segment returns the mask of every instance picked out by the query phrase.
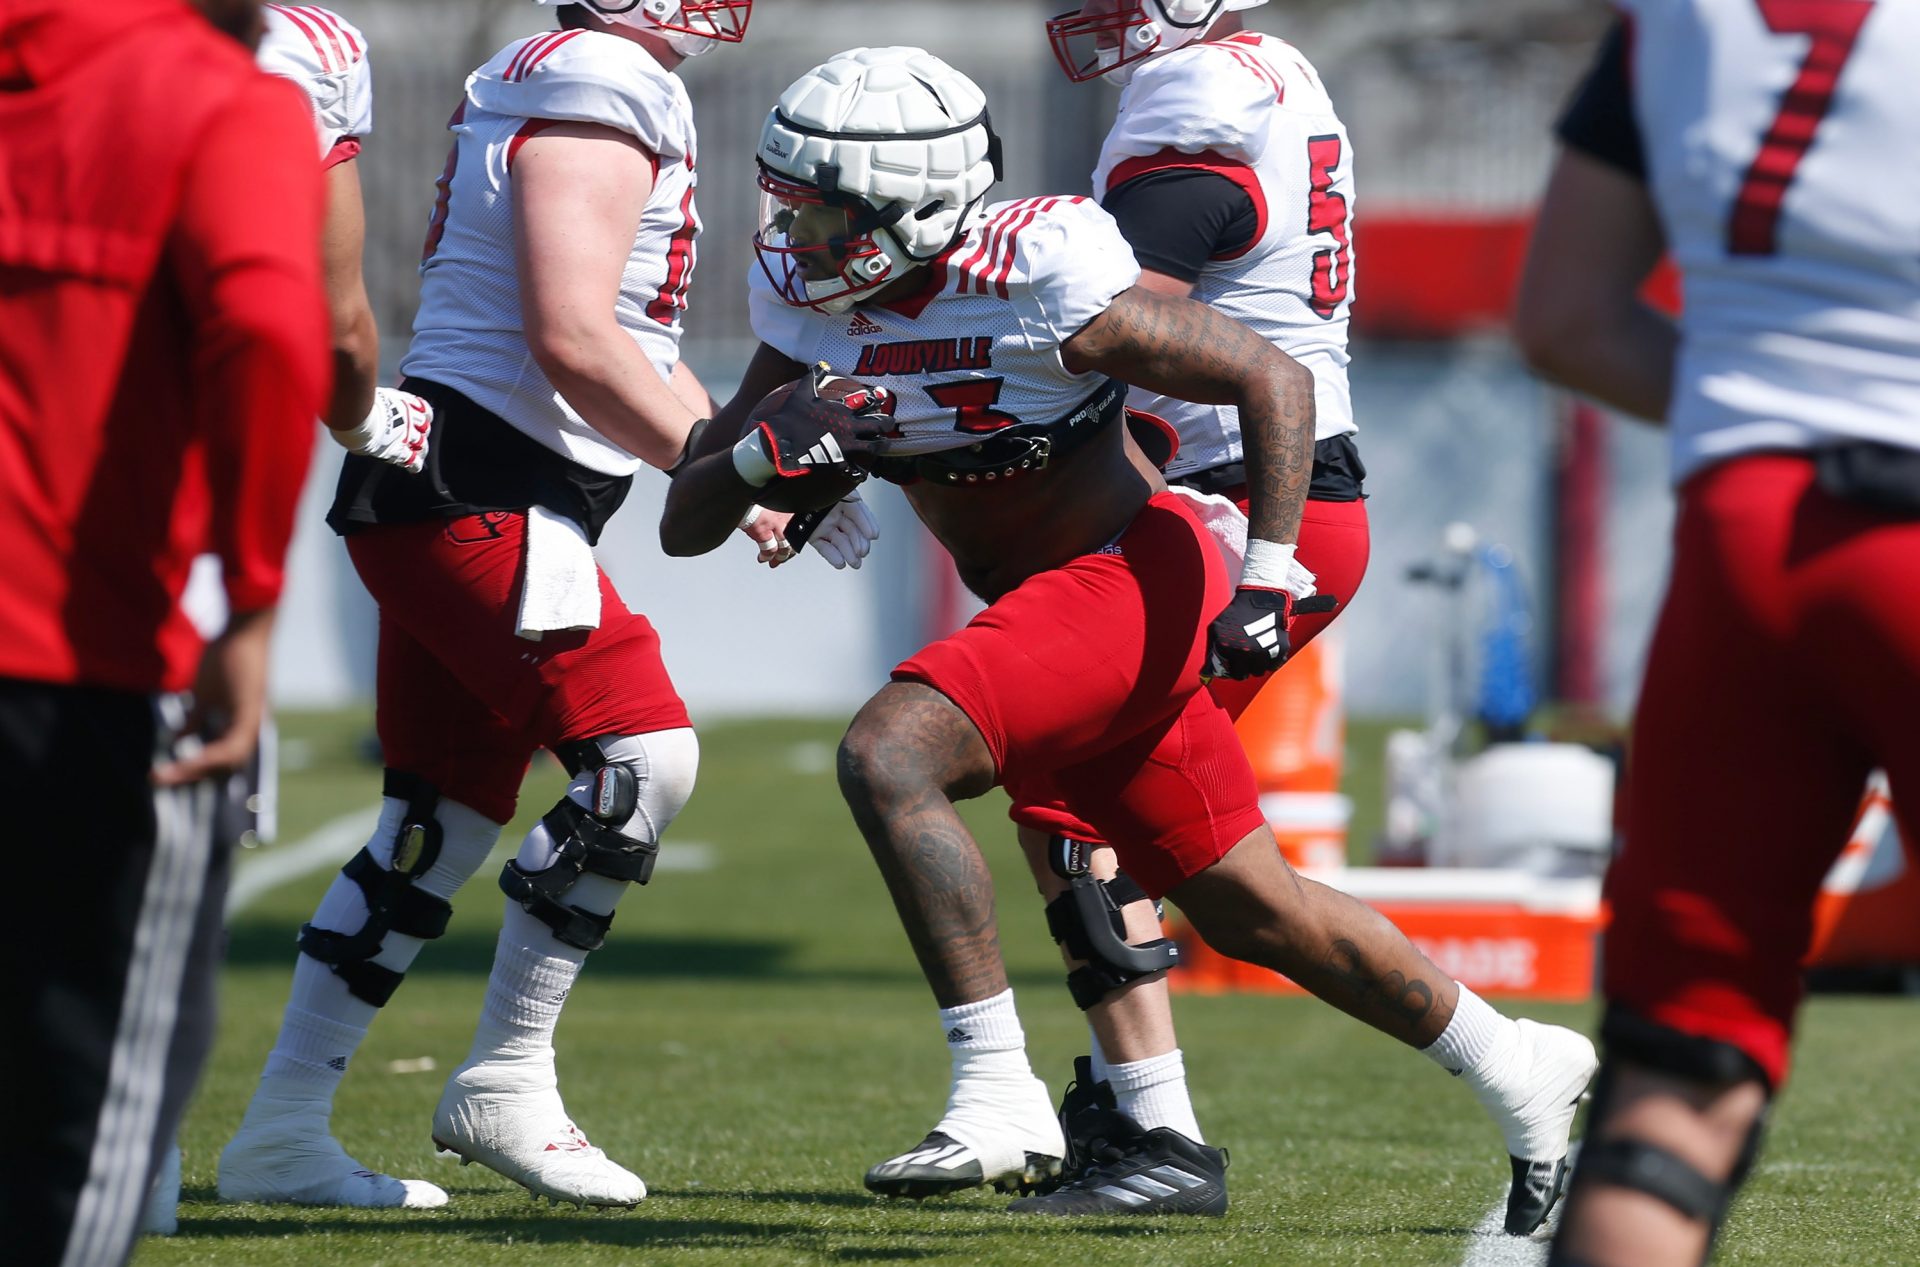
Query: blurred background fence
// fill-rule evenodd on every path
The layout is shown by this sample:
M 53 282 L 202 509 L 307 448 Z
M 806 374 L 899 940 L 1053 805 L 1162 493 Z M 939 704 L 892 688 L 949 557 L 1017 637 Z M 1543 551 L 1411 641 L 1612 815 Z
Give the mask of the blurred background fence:
M 1375 533 L 1373 568 L 1344 620 L 1349 706 L 1358 713 L 1418 712 L 1435 621 L 1402 573 L 1437 546 L 1443 525 L 1462 519 L 1511 548 L 1534 594 L 1543 692 L 1589 696 L 1617 711 L 1626 704 L 1664 573 L 1667 503 L 1658 435 L 1593 416 L 1571 426 L 1565 402 L 1525 374 L 1500 331 L 1533 204 L 1551 158 L 1550 123 L 1589 58 L 1609 12 L 1599 0 L 1276 0 L 1247 14 L 1250 27 L 1288 37 L 1318 66 L 1353 135 L 1357 179 L 1354 392 Z M 915 43 L 936 51 L 982 83 L 1007 150 L 1005 197 L 1084 190 L 1117 95 L 1104 85 L 1071 85 L 1055 70 L 1041 23 L 1069 0 L 758 0 L 748 39 L 681 68 L 699 121 L 701 235 L 685 356 L 722 400 L 752 347 L 744 303 L 754 196 L 752 155 L 763 115 L 789 80 L 835 51 L 856 44 Z M 861 573 L 834 573 L 815 558 L 768 575 L 743 540 L 702 561 L 662 558 L 654 534 L 664 481 L 645 471 L 600 552 L 629 602 L 660 626 L 670 667 L 696 714 L 844 712 L 884 680 L 887 669 L 951 616 L 940 568 L 894 490 L 873 491 L 887 534 Z M 416 263 L 464 76 L 509 39 L 540 29 L 553 14 L 524 0 L 328 0 L 368 35 L 376 73 L 376 130 L 361 159 L 369 225 L 367 277 L 381 323 L 387 375 L 403 353 L 417 293 Z M 325 444 L 306 501 L 276 663 L 278 696 L 289 705 L 331 705 L 370 695 L 375 614 L 320 519 L 339 459 Z M 1600 513 L 1568 522 L 1568 480 Z

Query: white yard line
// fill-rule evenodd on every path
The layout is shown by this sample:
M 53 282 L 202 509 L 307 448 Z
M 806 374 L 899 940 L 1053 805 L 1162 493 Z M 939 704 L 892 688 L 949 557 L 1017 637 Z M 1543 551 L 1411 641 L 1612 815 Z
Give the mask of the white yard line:
M 1470 1233 L 1471 1239 L 1460 1267 L 1538 1267 L 1546 1262 L 1550 1248 L 1551 1233 L 1558 1221 L 1557 1207 L 1542 1230 L 1531 1237 L 1518 1237 L 1507 1234 L 1504 1229 L 1505 1201 L 1503 1197 Z
M 230 921 L 269 891 L 315 872 L 338 867 L 366 842 L 378 818 L 378 808 L 372 807 L 334 818 L 301 841 L 244 855 L 239 861 L 227 895 L 226 918 Z M 715 864 L 715 852 L 709 844 L 697 842 L 665 843 L 655 866 L 656 872 L 697 872 L 711 870 Z

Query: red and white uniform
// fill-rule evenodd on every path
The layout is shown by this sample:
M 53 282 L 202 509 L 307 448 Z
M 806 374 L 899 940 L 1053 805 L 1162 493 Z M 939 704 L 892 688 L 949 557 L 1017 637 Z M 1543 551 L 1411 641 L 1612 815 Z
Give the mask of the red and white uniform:
M 1232 596 L 1225 561 L 1181 494 L 1156 495 L 1111 545 L 1026 580 L 986 608 L 964 629 L 925 648 L 895 669 L 893 677 L 934 686 L 964 711 L 986 741 L 1021 822 L 1049 828 L 1066 816 L 1087 838 L 1114 840 L 1127 873 L 1156 896 L 1211 865 L 1261 822 L 1253 776 L 1225 710 L 1200 685 L 1208 622 Z M 997 204 L 958 245 L 931 264 L 921 292 L 834 316 L 785 305 L 755 269 L 751 307 L 754 329 L 763 342 L 801 364 L 824 359 L 835 372 L 889 387 L 899 402 L 892 421 L 905 434 L 895 451 L 922 454 L 963 447 L 1001 425 L 1050 423 L 1072 414 L 1104 385 L 1103 375 L 1067 372 L 1059 347 L 1137 281 L 1138 266 L 1110 216 L 1089 198 L 1049 197 Z
M 1312 371 L 1316 390 L 1316 440 L 1355 432 L 1348 382 L 1347 324 L 1353 295 L 1353 252 L 1349 233 L 1354 203 L 1353 156 L 1347 133 L 1314 69 L 1292 45 L 1272 36 L 1244 32 L 1222 41 L 1195 44 L 1146 60 L 1127 84 L 1092 178 L 1097 199 L 1136 176 L 1171 168 L 1192 168 L 1217 173 L 1246 189 L 1259 219 L 1255 237 L 1245 250 L 1209 261 L 1194 287 L 1191 297 L 1250 327 Z M 1181 448 L 1168 472 L 1170 477 L 1244 460 L 1236 408 L 1232 406 L 1194 404 L 1135 389 L 1128 404 L 1169 420 L 1180 434 Z
M 1139 267 L 1110 215 L 1084 196 L 1028 198 L 987 207 L 984 222 L 928 267 L 927 288 L 902 300 L 832 316 L 783 303 L 759 268 L 751 270 L 750 308 L 753 331 L 765 343 L 803 365 L 823 360 L 842 374 L 892 389 L 898 401 L 892 422 L 902 434 L 890 452 L 910 456 L 963 447 L 1010 423 L 1046 424 L 1069 415 L 1106 381 L 1103 375 L 1071 373 L 1062 364 L 1059 347 L 1138 280 Z
M 468 78 L 464 102 L 449 124 L 456 137 L 430 227 L 414 337 L 400 372 L 454 388 L 532 439 L 586 468 L 610 475 L 631 475 L 640 461 L 592 428 L 555 389 L 535 362 L 524 337 L 514 247 L 511 172 L 519 145 L 553 121 L 588 121 L 634 135 L 655 160 L 654 184 L 631 249 L 615 306 L 620 322 L 664 381 L 676 366 L 700 223 L 694 204 L 696 135 L 690 102 L 681 83 L 633 41 L 600 32 L 564 29 L 511 42 Z
M 1817 468 L 1861 441 L 1894 446 L 1864 454 L 1877 470 L 1898 470 L 1898 449 L 1920 450 L 1920 77 L 1920 5 L 1907 0 L 1797 5 L 1758 0 L 1625 3 L 1633 27 L 1631 90 L 1651 194 L 1684 277 L 1682 344 L 1670 414 L 1680 499 L 1672 575 L 1637 710 L 1625 812 L 1625 850 L 1608 877 L 1614 922 L 1607 941 L 1605 987 L 1612 1001 L 1664 1025 L 1738 1046 L 1777 1084 L 1784 1078 L 1816 893 L 1843 841 L 1870 768 L 1885 767 L 1909 833 L 1920 793 L 1920 496 L 1905 510 L 1868 505 L 1857 483 Z
M 353 25 L 330 10 L 314 6 L 268 4 L 262 10 L 266 28 L 256 54 L 260 68 L 295 83 L 306 96 L 312 110 L 323 166 L 331 166 L 358 154 L 360 140 L 372 133 L 372 72 L 365 39 Z
M 1688 3 L 1630 1 L 1620 6 L 1633 24 L 1633 103 L 1645 147 L 1649 187 L 1685 282 L 1681 354 L 1670 415 L 1676 483 L 1709 463 L 1748 451 L 1806 449 L 1843 437 L 1920 448 L 1920 169 L 1914 137 L 1920 102 L 1915 56 L 1920 47 L 1920 6 L 1905 0 L 1828 4 L 1820 37 L 1795 26 L 1796 6 L 1761 0 L 1698 0 Z

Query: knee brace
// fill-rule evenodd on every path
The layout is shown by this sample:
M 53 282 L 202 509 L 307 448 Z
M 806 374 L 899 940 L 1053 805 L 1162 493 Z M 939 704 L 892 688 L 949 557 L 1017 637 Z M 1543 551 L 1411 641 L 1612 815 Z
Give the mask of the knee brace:
M 567 793 L 542 820 L 557 855 L 548 866 L 530 869 L 511 859 L 500 874 L 501 891 L 554 931 L 557 940 L 587 952 L 603 945 L 613 916 L 591 912 L 562 900 L 585 873 L 644 885 L 650 880 L 659 852 L 659 836 L 684 805 L 690 791 L 697 751 L 675 751 L 693 743 L 691 731 L 679 731 L 658 732 L 645 736 L 608 736 L 569 744 L 555 751 L 574 778 Z
M 1075 1003 L 1086 1011 L 1131 982 L 1170 970 L 1179 960 L 1178 946 L 1167 937 L 1135 945 L 1127 943 L 1123 907 L 1148 897 L 1135 881 L 1121 873 L 1109 882 L 1092 878 L 1088 867 L 1089 845 L 1058 835 L 1049 842 L 1048 861 L 1055 873 L 1068 881 L 1068 890 L 1046 905 L 1046 917 L 1053 939 L 1084 965 L 1068 973 L 1067 984 Z
M 342 874 L 360 888 L 367 907 L 367 918 L 359 930 L 349 934 L 303 925 L 298 938 L 299 950 L 329 967 L 345 984 L 352 995 L 378 1008 L 387 1004 L 404 975 L 372 961 L 389 931 L 429 941 L 444 935 L 452 909 L 446 900 L 414 887 L 414 881 L 432 867 L 439 856 L 443 840 L 442 828 L 434 817 L 439 798 L 436 788 L 416 776 L 390 769 L 385 772 L 383 795 L 407 802 L 392 848 L 390 867 L 383 867 L 365 846 L 342 867 Z
M 1597 1138 L 1610 1110 L 1614 1080 L 1621 1061 L 1708 1086 L 1728 1086 L 1756 1079 L 1771 1088 L 1757 1063 L 1732 1044 L 1687 1034 L 1645 1019 L 1614 1005 L 1607 1013 L 1601 1032 L 1609 1054 L 1595 1086 L 1587 1143 L 1583 1146 L 1576 1172 L 1577 1180 L 1602 1182 L 1639 1191 L 1663 1201 L 1687 1217 L 1707 1224 L 1714 1235 L 1757 1157 L 1765 1119 L 1764 1111 L 1757 1118 L 1725 1183 L 1713 1180 L 1666 1148 L 1629 1137 Z

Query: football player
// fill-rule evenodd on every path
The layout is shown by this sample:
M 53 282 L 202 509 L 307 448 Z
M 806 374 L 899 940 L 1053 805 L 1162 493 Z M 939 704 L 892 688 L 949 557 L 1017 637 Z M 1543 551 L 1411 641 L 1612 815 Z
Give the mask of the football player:
M 470 1057 L 451 1076 L 432 1119 L 434 1141 L 555 1201 L 625 1207 L 644 1197 L 644 1183 L 593 1145 L 571 1120 L 557 1091 L 552 1035 L 564 999 L 628 887 L 649 880 L 660 839 L 691 793 L 698 748 L 649 621 L 627 609 L 589 550 L 643 464 L 671 468 L 711 401 L 678 352 L 697 237 L 694 118 L 675 70 L 683 60 L 744 38 L 752 0 L 561 3 L 558 29 L 509 43 L 468 78 L 426 243 L 420 315 L 401 370 L 405 388 L 433 406 L 435 439 L 417 476 L 359 454 L 348 457 L 329 519 L 381 609 L 377 727 L 388 766 L 381 823 L 305 925 L 282 1029 L 241 1127 L 220 1159 L 220 1195 L 232 1199 L 380 1207 L 441 1205 L 446 1195 L 432 1183 L 377 1174 L 349 1157 L 328 1130 L 332 1098 L 352 1055 L 423 945 L 445 931 L 453 893 L 481 866 L 515 809 L 519 782 L 537 748 L 553 750 L 574 777 L 501 874 L 506 917 Z
M 1296 606 L 1325 606 L 1295 552 L 1312 474 L 1316 385 L 1311 372 L 1249 328 L 1199 303 L 1138 285 L 1140 268 L 1113 218 L 1088 197 L 1042 197 L 988 205 L 999 153 L 979 88 L 919 48 L 876 48 L 843 53 L 791 85 L 765 123 L 758 154 L 763 205 L 750 312 L 760 344 L 737 396 L 705 432 L 669 494 L 661 535 L 671 554 L 702 553 L 723 540 L 742 506 L 774 490 L 791 504 L 824 503 L 867 468 L 897 483 L 987 607 L 967 628 L 911 656 L 854 720 L 838 754 L 841 787 L 887 881 L 936 1001 L 954 1072 L 947 1113 L 919 1146 L 868 1175 L 869 1187 L 904 1196 L 1042 1180 L 1060 1169 L 1065 1144 L 1044 1084 L 1032 1074 L 994 931 L 991 876 L 952 804 L 1002 783 L 1020 805 L 1055 794 L 1113 848 L 1147 897 L 1171 896 L 1216 950 L 1287 974 L 1329 1002 L 1432 1055 L 1534 1133 L 1520 1157 L 1558 1159 L 1592 1062 L 1590 1045 L 1564 1030 L 1510 1023 L 1452 982 L 1365 904 L 1292 873 L 1278 853 L 1226 709 L 1202 687 L 1204 677 L 1258 678 L 1286 661 Z M 1129 386 L 1237 408 L 1249 466 L 1250 518 L 1223 499 L 1168 485 L 1122 420 Z M 1110 1210 L 1223 1213 L 1225 1155 L 1178 1130 L 1105 1113 L 1094 1148 Z M 1114 942 L 1108 895 L 1092 881 L 1077 887 L 1073 937 Z M 813 363 L 818 381 L 761 406 L 761 396 Z M 1121 946 L 1150 967 L 1163 948 Z
M 1517 326 L 1522 348 L 1540 370 L 1623 411 L 1668 425 L 1678 501 L 1671 575 L 1635 716 L 1621 853 L 1607 881 L 1613 914 L 1604 956 L 1606 1059 L 1552 1262 L 1655 1267 L 1701 1263 L 1755 1157 L 1766 1106 L 1785 1078 L 1816 892 L 1844 843 L 1868 771 L 1884 767 L 1910 834 L 1920 793 L 1920 391 L 1920 80 L 1911 72 L 1920 37 L 1920 5 L 1908 0 L 1791 5 L 1762 0 L 1631 0 L 1559 127 L 1561 141 L 1522 284 Z M 1647 306 L 1637 291 L 1664 251 L 1679 263 L 1686 305 L 1676 321 Z

